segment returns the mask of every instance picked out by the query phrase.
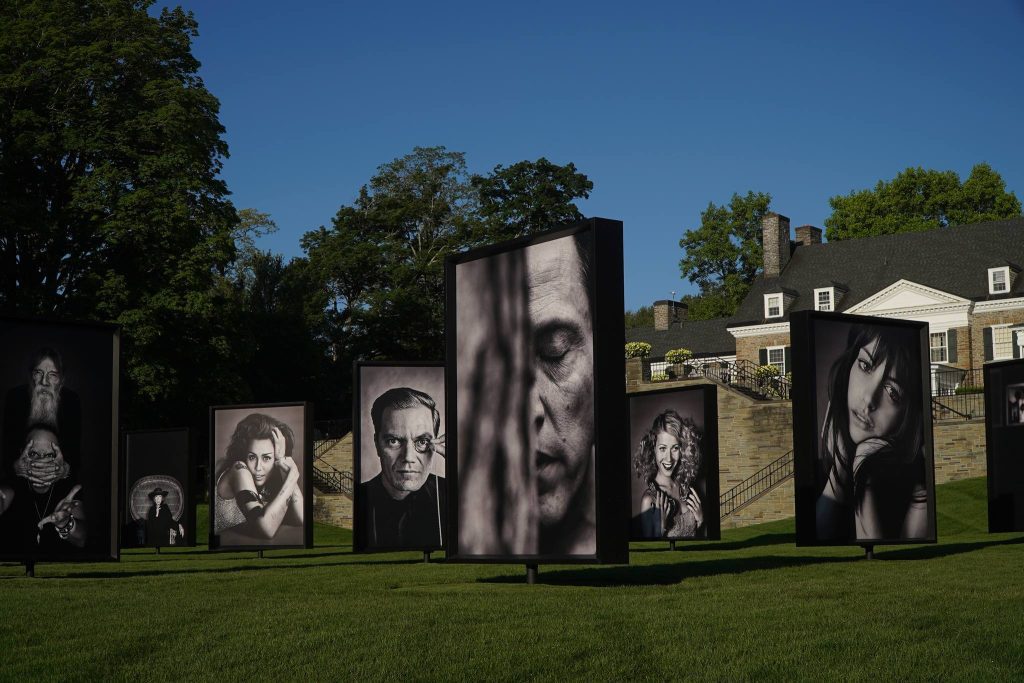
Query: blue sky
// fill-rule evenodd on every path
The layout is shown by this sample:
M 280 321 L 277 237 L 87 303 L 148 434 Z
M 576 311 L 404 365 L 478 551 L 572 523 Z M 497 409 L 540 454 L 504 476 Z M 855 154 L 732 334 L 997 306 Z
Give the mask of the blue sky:
M 824 225 L 831 196 L 871 186 L 909 166 L 953 170 L 965 177 L 976 162 L 989 162 L 1024 199 L 1024 2 L 1017 0 L 902 2 L 558 3 L 398 3 L 236 0 L 192 0 L 182 3 L 199 21 L 200 35 L 194 46 L 207 87 L 218 97 L 231 155 L 223 172 L 237 206 L 269 212 L 280 228 L 260 246 L 290 256 L 301 255 L 300 235 L 330 221 L 340 205 L 351 203 L 378 166 L 421 146 L 441 145 L 465 153 L 470 172 L 487 173 L 495 166 L 543 156 L 560 165 L 571 161 L 594 182 L 594 192 L 580 207 L 584 214 L 623 220 L 625 228 L 625 292 L 627 309 L 695 290 L 679 273 L 679 239 L 686 229 L 697 227 L 707 202 L 726 203 L 734 192 L 760 191 L 772 194 L 772 208 L 799 224 Z

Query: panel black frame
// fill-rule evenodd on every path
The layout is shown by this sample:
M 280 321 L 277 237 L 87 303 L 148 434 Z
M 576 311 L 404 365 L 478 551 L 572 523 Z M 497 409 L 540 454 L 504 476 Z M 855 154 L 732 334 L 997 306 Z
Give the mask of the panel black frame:
M 645 398 L 656 395 L 667 395 L 699 392 L 703 394 L 704 432 L 701 440 L 702 454 L 705 459 L 705 474 L 707 481 L 703 503 L 707 533 L 705 537 L 647 537 L 634 535 L 631 522 L 630 525 L 630 542 L 660 542 L 664 541 L 687 542 L 721 541 L 720 466 L 720 443 L 719 445 L 717 387 L 712 384 L 693 384 L 631 393 L 627 395 L 629 433 L 632 434 L 632 406 L 634 399 Z M 713 443 L 713 456 L 709 458 L 708 443 Z M 635 444 L 629 443 L 629 450 L 631 458 Z M 629 471 L 630 483 L 634 475 L 631 466 Z M 633 510 L 631 499 L 630 503 L 630 523 Z
M 312 430 L 313 407 L 311 402 L 305 401 L 291 402 L 210 406 L 209 411 L 209 473 L 208 550 L 228 552 L 239 551 L 290 549 L 309 549 L 313 547 L 313 455 Z M 219 535 L 215 534 L 215 506 L 217 481 L 215 476 L 217 455 L 215 451 L 216 438 L 215 425 L 216 412 L 220 410 L 249 410 L 265 408 L 281 408 L 300 406 L 304 407 L 303 420 L 304 439 L 303 466 L 303 499 L 304 504 L 303 517 L 303 544 L 257 544 L 222 546 L 219 541 Z
M 799 311 L 790 314 L 790 337 L 793 365 L 792 407 L 796 538 L 796 546 L 839 546 L 916 545 L 937 542 L 936 501 L 934 474 L 934 443 L 931 405 L 929 340 L 927 323 L 914 321 L 818 311 Z M 928 494 L 928 534 L 922 538 L 887 538 L 835 540 L 817 538 L 816 517 L 816 472 L 819 435 L 817 423 L 816 340 L 814 329 L 817 321 L 831 321 L 840 323 L 881 327 L 897 327 L 916 331 L 919 339 L 918 350 L 920 365 L 925 483 Z
M 361 421 L 362 413 L 361 398 L 362 380 L 361 369 L 375 367 L 398 368 L 440 368 L 442 372 L 442 383 L 445 388 L 442 397 L 431 397 L 444 405 L 445 420 L 442 427 L 447 430 L 447 380 L 444 363 L 439 361 L 368 361 L 358 360 L 353 362 L 353 405 L 352 424 L 353 448 L 353 552 L 360 553 L 393 552 L 411 551 L 434 552 L 446 549 L 447 543 L 414 546 L 376 547 L 367 545 L 361 522 L 359 485 L 361 481 Z M 443 539 L 450 539 L 450 531 L 447 517 L 449 510 L 445 509 L 446 518 L 443 530 Z M 445 459 L 446 467 L 445 485 L 447 494 L 447 466 L 448 458 L 446 453 Z
M 0 314 L 0 324 L 9 323 L 47 327 L 104 331 L 110 333 L 112 359 L 111 378 L 111 425 L 109 471 L 105 478 L 110 486 L 109 517 L 109 550 L 103 553 L 75 553 L 46 555 L 6 553 L 0 547 L 0 561 L 9 562 L 35 563 L 95 562 L 120 561 L 120 520 L 119 516 L 120 502 L 119 488 L 120 480 L 120 439 L 119 422 L 121 361 L 120 356 L 121 326 L 115 323 L 61 319 L 50 317 Z
M 985 363 L 983 370 L 985 413 L 987 505 L 989 533 L 1024 531 L 1024 519 L 1018 524 L 1015 518 L 1024 518 L 1024 424 L 1009 426 L 1004 422 L 1005 400 L 1003 393 L 1008 385 L 1024 383 L 1024 358 Z
M 129 437 L 142 435 L 157 434 L 184 433 L 187 446 L 187 471 L 189 478 L 186 482 L 182 482 L 185 492 L 185 508 L 188 513 L 190 524 L 185 525 L 186 531 L 184 542 L 173 546 L 159 546 L 163 548 L 184 547 L 195 547 L 197 539 L 197 521 L 195 496 L 192 487 L 197 461 L 192 442 L 194 435 L 190 427 L 178 427 L 176 428 L 158 428 L 126 431 L 122 435 L 121 452 L 125 455 L 121 460 L 121 475 L 119 488 L 122 499 L 119 506 L 122 517 L 119 529 L 123 531 L 128 526 L 128 476 L 130 455 L 129 444 Z M 125 545 L 126 541 L 121 537 L 121 549 L 153 548 L 153 545 Z
M 623 274 L 623 222 L 601 218 L 591 218 L 570 226 L 475 249 L 447 258 L 445 264 L 446 300 L 445 312 L 446 332 L 446 459 L 449 541 L 447 553 L 448 560 L 479 563 L 556 564 L 603 563 L 624 564 L 629 562 L 629 529 L 630 495 L 628 485 L 628 419 L 622 357 L 625 335 L 621 313 L 624 309 Z M 594 418 L 596 549 L 593 555 L 518 554 L 496 555 L 469 555 L 459 551 L 458 409 L 456 371 L 457 367 L 456 270 L 458 265 L 582 233 L 592 232 L 590 292 L 593 304 Z

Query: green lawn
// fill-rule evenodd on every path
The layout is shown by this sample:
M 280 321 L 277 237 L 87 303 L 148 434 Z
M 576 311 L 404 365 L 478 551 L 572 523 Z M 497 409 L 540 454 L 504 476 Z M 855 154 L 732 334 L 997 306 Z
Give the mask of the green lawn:
M 693 544 L 671 553 L 665 544 L 634 544 L 630 566 L 541 567 L 540 585 L 525 586 L 523 566 L 422 563 L 420 554 L 352 555 L 349 531 L 318 525 L 315 548 L 308 551 L 212 554 L 203 547 L 163 552 L 126 551 L 119 564 L 39 565 L 36 579 L 25 578 L 21 566 L 0 565 L 0 679 L 185 679 L 271 680 L 420 679 L 796 679 L 1019 679 L 1024 677 L 1024 534 L 987 534 L 983 478 L 939 486 L 939 545 L 878 548 L 875 561 L 864 561 L 860 548 L 794 548 L 791 520 L 724 532 L 722 542 Z

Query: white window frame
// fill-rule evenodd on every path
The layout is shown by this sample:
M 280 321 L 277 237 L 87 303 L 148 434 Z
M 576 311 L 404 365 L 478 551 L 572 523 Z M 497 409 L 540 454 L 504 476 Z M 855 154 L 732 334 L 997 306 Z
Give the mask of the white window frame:
M 1012 284 L 1009 265 L 1004 267 L 990 268 L 988 271 L 989 294 L 1004 294 L 1009 292 Z M 1004 288 L 996 290 L 996 283 L 995 279 L 997 274 L 1002 274 Z
M 931 363 L 948 363 L 948 337 L 947 330 L 937 331 L 939 332 L 930 331 L 929 336 L 929 354 Z M 941 346 L 935 346 L 933 343 L 933 337 L 941 336 L 942 340 Z M 935 352 L 941 349 L 941 358 L 935 358 Z
M 787 370 L 785 362 L 785 346 L 775 346 L 771 347 L 766 347 L 766 360 L 768 365 L 775 365 L 780 368 L 779 376 L 781 377 L 785 376 Z M 781 360 L 777 361 L 778 362 L 772 360 L 772 351 L 778 351 L 781 355 Z
M 776 318 L 783 317 L 785 300 L 783 293 L 779 292 L 780 293 L 764 294 L 764 308 L 765 318 Z M 777 306 L 779 312 L 774 315 L 770 313 L 772 307 L 771 303 L 773 299 L 777 299 L 778 303 Z
M 826 288 L 816 288 L 814 291 L 814 306 L 817 311 L 836 311 L 835 300 L 835 287 L 828 287 Z M 823 308 L 821 304 L 820 297 L 821 293 L 828 293 L 828 308 Z
M 992 332 L 992 360 L 1004 360 L 1013 358 L 1013 347 L 1015 343 L 1013 333 L 1014 329 L 1019 328 L 1019 324 L 1009 323 L 991 326 Z M 997 355 L 997 349 L 996 330 L 1009 330 L 1010 334 L 1008 345 L 1009 351 L 1008 355 Z

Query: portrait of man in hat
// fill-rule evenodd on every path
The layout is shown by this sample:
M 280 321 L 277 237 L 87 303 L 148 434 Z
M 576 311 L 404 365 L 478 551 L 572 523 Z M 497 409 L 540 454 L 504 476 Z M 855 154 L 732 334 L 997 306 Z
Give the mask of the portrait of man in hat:
M 146 519 L 146 537 L 148 545 L 159 547 L 178 544 L 179 539 L 184 539 L 184 530 L 182 525 L 176 521 L 170 507 L 164 503 L 170 492 L 156 485 L 148 495 L 152 503 Z

